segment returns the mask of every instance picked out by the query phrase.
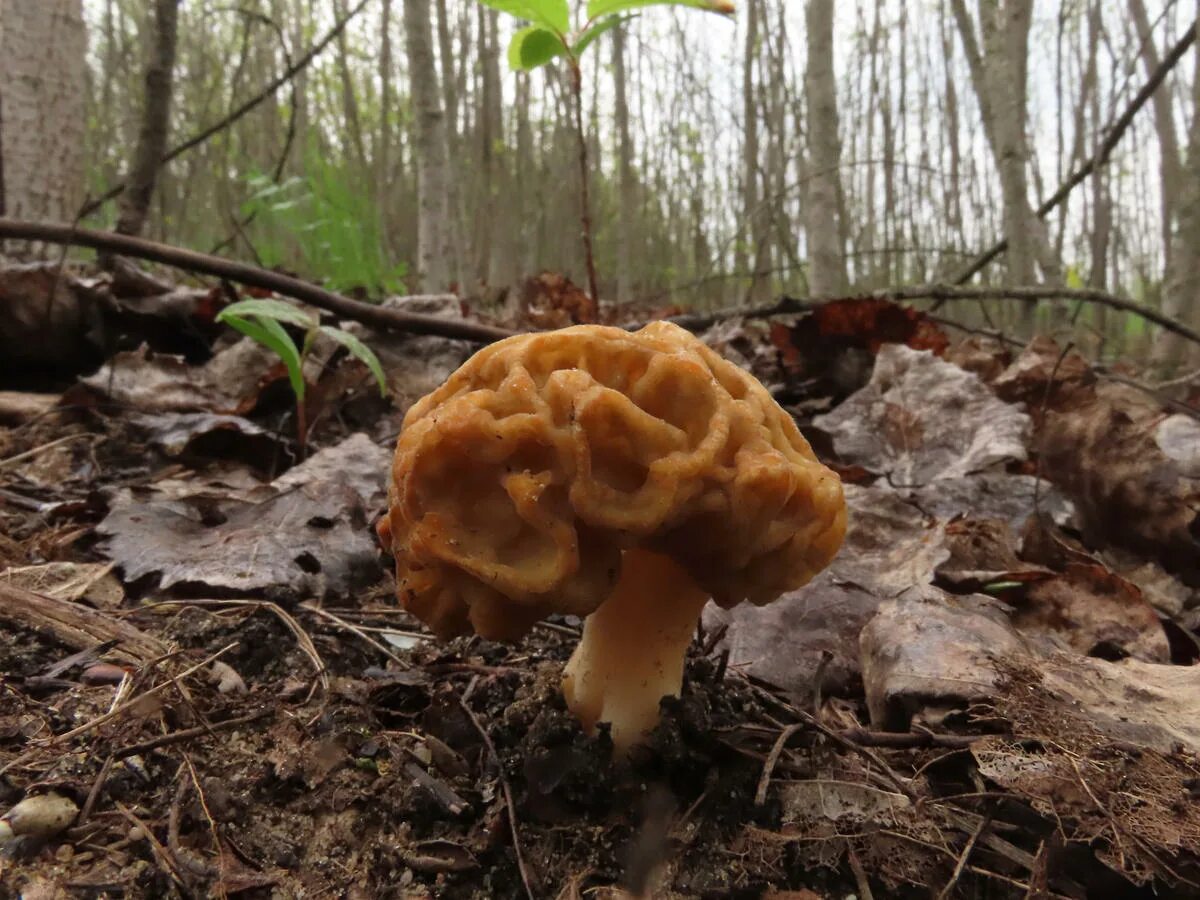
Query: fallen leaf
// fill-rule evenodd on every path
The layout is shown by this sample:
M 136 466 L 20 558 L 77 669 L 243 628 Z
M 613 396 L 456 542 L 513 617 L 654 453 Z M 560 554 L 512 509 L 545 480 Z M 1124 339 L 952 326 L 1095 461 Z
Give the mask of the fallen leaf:
M 70 373 L 97 356 L 100 350 L 101 314 L 94 297 L 70 270 L 52 262 L 0 266 L 0 370 L 36 367 L 66 367 Z
M 863 680 L 870 719 L 875 727 L 891 731 L 907 731 L 914 716 L 924 709 L 962 708 L 992 699 L 1005 676 L 994 663 L 994 659 L 1028 653 L 1026 640 L 1013 628 L 1003 606 L 990 598 L 974 595 L 955 597 L 938 593 L 915 600 L 894 600 L 884 603 L 861 631 L 859 642 Z
M 240 415 L 253 409 L 264 384 L 263 379 L 279 362 L 273 353 L 250 339 L 246 338 L 215 354 L 205 365 L 189 366 L 182 357 L 152 352 L 144 346 L 135 351 L 119 353 L 92 375 L 83 379 L 65 395 L 69 402 L 82 403 L 87 400 L 81 393 L 87 393 L 125 408 L 147 413 L 208 411 Z M 268 379 L 285 378 L 285 373 L 281 371 Z
M 901 489 L 900 493 L 930 515 L 947 521 L 959 516 L 1005 520 L 1014 533 L 1020 532 L 1028 518 L 1038 509 L 1060 527 L 1074 523 L 1074 505 L 1052 484 L 1043 479 L 1039 482 L 1034 476 L 997 471 L 989 471 L 956 478 L 941 478 L 915 489 Z
M 929 353 L 889 344 L 880 351 L 871 381 L 832 412 L 814 419 L 814 424 L 831 435 L 840 459 L 886 475 L 894 486 L 922 486 L 938 480 L 961 477 L 1001 464 L 1026 459 L 1025 441 L 1029 430 L 1029 417 L 1017 407 L 997 399 L 977 377 Z
M 260 471 L 268 471 L 286 457 L 285 441 L 243 417 L 203 412 L 160 412 L 153 415 L 135 414 L 129 420 L 144 432 L 150 441 L 170 457 L 192 460 L 232 459 L 247 463 Z
M 393 454 L 391 449 L 382 447 L 371 440 L 365 433 L 354 433 L 337 444 L 322 449 L 275 480 L 272 485 L 277 491 L 307 484 L 342 481 L 359 495 L 365 509 L 372 510 L 382 505 L 386 499 L 387 485 Z
M 119 489 L 111 500 L 109 515 L 96 527 L 108 556 L 122 568 L 126 582 L 157 574 L 161 589 L 184 583 L 245 593 L 278 586 L 317 596 L 346 593 L 370 581 L 378 573 L 374 543 L 370 539 L 361 497 L 342 480 L 309 483 L 277 493 L 255 503 L 232 498 L 214 499 L 198 496 L 168 499 L 157 496 L 153 489 Z
M 857 639 L 860 630 L 884 600 L 931 581 L 937 566 L 947 557 L 942 525 L 886 487 L 845 486 L 850 522 L 843 547 L 831 565 L 806 586 L 761 607 L 745 603 L 726 611 L 710 603 L 702 617 L 707 631 L 728 626 L 721 646 L 730 650 L 729 664 L 790 691 L 807 705 L 812 695 L 816 670 L 823 665 L 822 690 L 828 694 L 847 694 L 859 678 Z M 831 655 L 827 663 L 820 662 L 825 653 Z
M 1064 356 L 1053 341 L 1042 337 L 1032 342 L 993 385 L 1003 398 L 1025 400 L 1039 428 L 1034 444 L 1040 450 L 1042 475 L 1056 484 L 1073 501 L 1084 537 L 1092 547 L 1111 543 L 1157 560 L 1191 584 L 1200 584 L 1200 530 L 1196 527 L 1200 506 L 1200 483 L 1184 474 L 1191 462 L 1185 442 L 1191 426 L 1174 422 L 1162 431 L 1167 417 L 1161 408 L 1131 387 L 1098 382 L 1085 361 L 1072 351 Z M 1174 455 L 1166 454 L 1162 441 Z
M 1023 632 L 1055 633 L 1068 645 L 1086 655 L 1126 654 L 1148 662 L 1170 663 L 1171 656 L 1166 634 L 1156 612 L 1134 585 L 1097 563 L 1090 564 L 1070 563 L 1064 573 L 1031 584 L 1023 601 L 1018 604 L 1012 619 L 1014 626 Z

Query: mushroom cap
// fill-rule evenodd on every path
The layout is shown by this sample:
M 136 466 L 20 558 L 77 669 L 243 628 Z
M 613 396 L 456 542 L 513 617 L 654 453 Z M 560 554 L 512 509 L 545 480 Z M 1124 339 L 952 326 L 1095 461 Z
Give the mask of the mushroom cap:
M 724 608 L 746 601 L 762 605 L 807 582 L 833 559 L 845 535 L 846 513 L 841 482 L 814 454 L 791 418 L 756 379 L 674 324 L 659 321 L 632 333 L 618 328 L 588 325 L 512 337 L 478 351 L 440 387 L 408 410 L 394 456 L 388 515 L 379 523 L 380 538 L 394 553 L 399 601 L 443 637 L 474 631 L 490 639 L 515 639 L 553 611 L 586 617 L 602 603 L 619 577 L 622 549 L 637 546 L 670 556 Z

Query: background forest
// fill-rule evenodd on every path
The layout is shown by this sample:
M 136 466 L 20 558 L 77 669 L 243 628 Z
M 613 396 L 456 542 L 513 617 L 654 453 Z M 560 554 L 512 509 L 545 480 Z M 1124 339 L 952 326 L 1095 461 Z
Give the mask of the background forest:
M 926 0 L 922 2 L 745 0 L 732 18 L 661 8 L 630 19 L 584 57 L 584 103 L 601 299 L 706 308 L 766 301 L 781 293 L 825 295 L 939 281 L 1100 288 L 1185 319 L 1193 315 L 1200 273 L 1200 132 L 1195 54 L 1186 54 L 1196 4 L 1145 0 Z M 124 0 L 61 0 L 45 4 L 4 3 L 6 41 L 50 48 L 61 66 L 56 134 L 79 147 L 60 162 L 77 173 L 77 190 L 58 208 L 20 199 L 23 164 L 67 186 L 42 145 L 21 159 L 5 129 L 9 216 L 71 221 L 82 200 L 102 197 L 132 172 L 145 124 L 147 74 L 171 54 L 174 74 L 165 149 L 236 118 L 174 157 L 158 178 L 143 230 L 149 238 L 247 259 L 371 295 L 455 287 L 465 296 L 493 299 L 524 277 L 548 268 L 585 284 L 579 229 L 577 161 L 563 66 L 513 73 L 504 59 L 514 20 L 469 0 L 392 0 L 131 2 Z M 1093 354 L 1175 352 L 1137 317 L 1042 303 L 1042 328 L 1072 322 Z M 418 160 L 423 139 L 446 187 L 427 203 L 418 196 Z M 1010 325 L 1033 311 L 958 304 L 951 316 Z M 88 203 L 84 224 L 110 228 L 119 217 L 118 203 Z M 421 217 L 444 251 L 421 262 L 418 245 Z M 1154 75 L 1166 77 L 1134 116 L 1123 116 Z M 1008 251 L 986 266 L 975 261 L 1002 237 Z M 1074 188 L 1040 219 L 1037 211 L 1065 183 Z M 21 65 L 20 46 L 2 66 Z

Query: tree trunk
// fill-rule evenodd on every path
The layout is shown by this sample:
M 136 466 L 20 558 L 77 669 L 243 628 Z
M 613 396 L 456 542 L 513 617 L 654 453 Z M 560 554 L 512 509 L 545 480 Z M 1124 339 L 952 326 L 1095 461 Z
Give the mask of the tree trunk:
M 838 201 L 840 174 L 840 148 L 833 57 L 833 0 L 809 0 L 806 12 L 808 43 L 808 67 L 804 81 L 809 116 L 807 131 L 810 173 L 807 190 L 806 221 L 810 268 L 809 277 L 810 291 L 817 296 L 844 292 L 848 284 L 844 251 L 839 238 Z
M 384 251 L 390 257 L 396 251 L 392 237 L 388 213 L 390 205 L 388 201 L 392 180 L 392 83 L 391 0 L 383 0 L 380 15 L 381 45 L 378 71 L 380 82 L 380 117 L 378 145 L 375 161 L 375 196 L 380 222 L 380 233 Z
M 1162 232 L 1166 265 L 1169 270 L 1175 208 L 1175 193 L 1182 184 L 1182 169 L 1170 90 L 1160 89 L 1154 93 L 1152 100 L 1159 147 Z M 1136 29 L 1136 35 L 1140 41 L 1142 62 L 1148 78 L 1152 76 L 1161 63 L 1157 47 L 1154 41 L 1143 0 L 1128 0 L 1128 7 Z
M 448 169 L 448 146 L 434 57 L 428 0 L 404 0 L 406 44 L 415 133 L 414 140 L 418 174 L 418 243 L 414 290 L 441 291 L 450 288 L 453 254 Z
M 154 45 L 145 71 L 143 110 L 133 162 L 126 180 L 126 188 L 122 196 L 119 215 L 115 230 L 119 233 L 137 236 L 143 232 L 167 145 L 177 38 L 178 0 L 156 0 L 154 18 Z
M 1001 182 L 1004 229 L 1008 242 L 1007 259 L 1009 284 L 1034 285 L 1039 262 L 1047 281 L 1060 281 L 1060 268 L 1043 223 L 1034 214 L 1030 204 L 1027 172 L 1029 153 L 1025 130 L 1029 33 L 1032 19 L 1031 0 L 978 0 L 982 50 L 964 0 L 950 0 L 959 30 L 987 137 Z M 1032 330 L 1036 305 L 1031 303 L 1024 306 L 1022 319 L 1027 330 Z
M 634 239 L 636 192 L 632 161 L 633 150 L 629 126 L 629 112 L 627 100 L 627 77 L 625 61 L 625 27 L 622 23 L 613 30 L 612 53 L 615 95 L 615 115 L 617 134 L 618 194 L 617 272 L 617 303 L 622 304 L 630 302 L 633 298 L 633 277 L 632 262 Z
M 751 279 L 745 302 L 749 304 L 762 303 L 765 298 L 765 285 L 756 270 L 758 258 L 756 239 L 763 229 L 756 222 L 761 213 L 758 190 L 758 167 L 759 159 L 758 130 L 754 72 L 754 61 L 758 52 L 758 0 L 747 0 L 745 53 L 743 63 L 743 149 L 742 172 L 742 238 L 739 242 L 736 265 L 740 271 L 751 271 Z M 752 253 L 746 254 L 746 244 L 751 245 Z
M 64 221 L 73 220 L 82 201 L 86 39 L 81 0 L 0 0 L 0 214 L 25 219 Z
M 1195 322 L 1200 301 L 1200 52 L 1193 50 L 1195 68 L 1192 83 L 1192 114 L 1181 184 L 1177 196 L 1177 223 L 1172 245 L 1171 264 L 1166 282 L 1163 311 L 1168 316 L 1188 322 Z M 1163 331 L 1156 343 L 1153 355 L 1158 362 L 1171 364 L 1180 362 L 1185 356 L 1185 345 L 1179 336 Z M 1193 359 L 1198 355 L 1196 345 L 1187 346 L 1187 355 Z M 1200 1 L 1197 13 L 1200 19 Z

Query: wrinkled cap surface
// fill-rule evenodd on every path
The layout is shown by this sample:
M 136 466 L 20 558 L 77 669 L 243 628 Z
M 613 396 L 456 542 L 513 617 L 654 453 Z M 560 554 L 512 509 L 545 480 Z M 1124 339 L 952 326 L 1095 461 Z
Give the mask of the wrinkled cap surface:
M 619 576 L 622 549 L 638 546 L 671 556 L 724 608 L 746 601 L 761 605 L 807 582 L 834 557 L 847 524 L 842 486 L 837 475 L 819 463 L 795 424 L 758 381 L 676 325 L 659 321 L 633 333 L 616 328 L 588 325 L 509 338 L 476 353 L 438 389 L 410 408 L 394 456 L 388 516 L 380 523 L 380 536 L 394 553 L 400 602 L 443 637 L 474 631 L 490 639 L 514 639 L 552 612 L 586 616 L 602 603 Z

